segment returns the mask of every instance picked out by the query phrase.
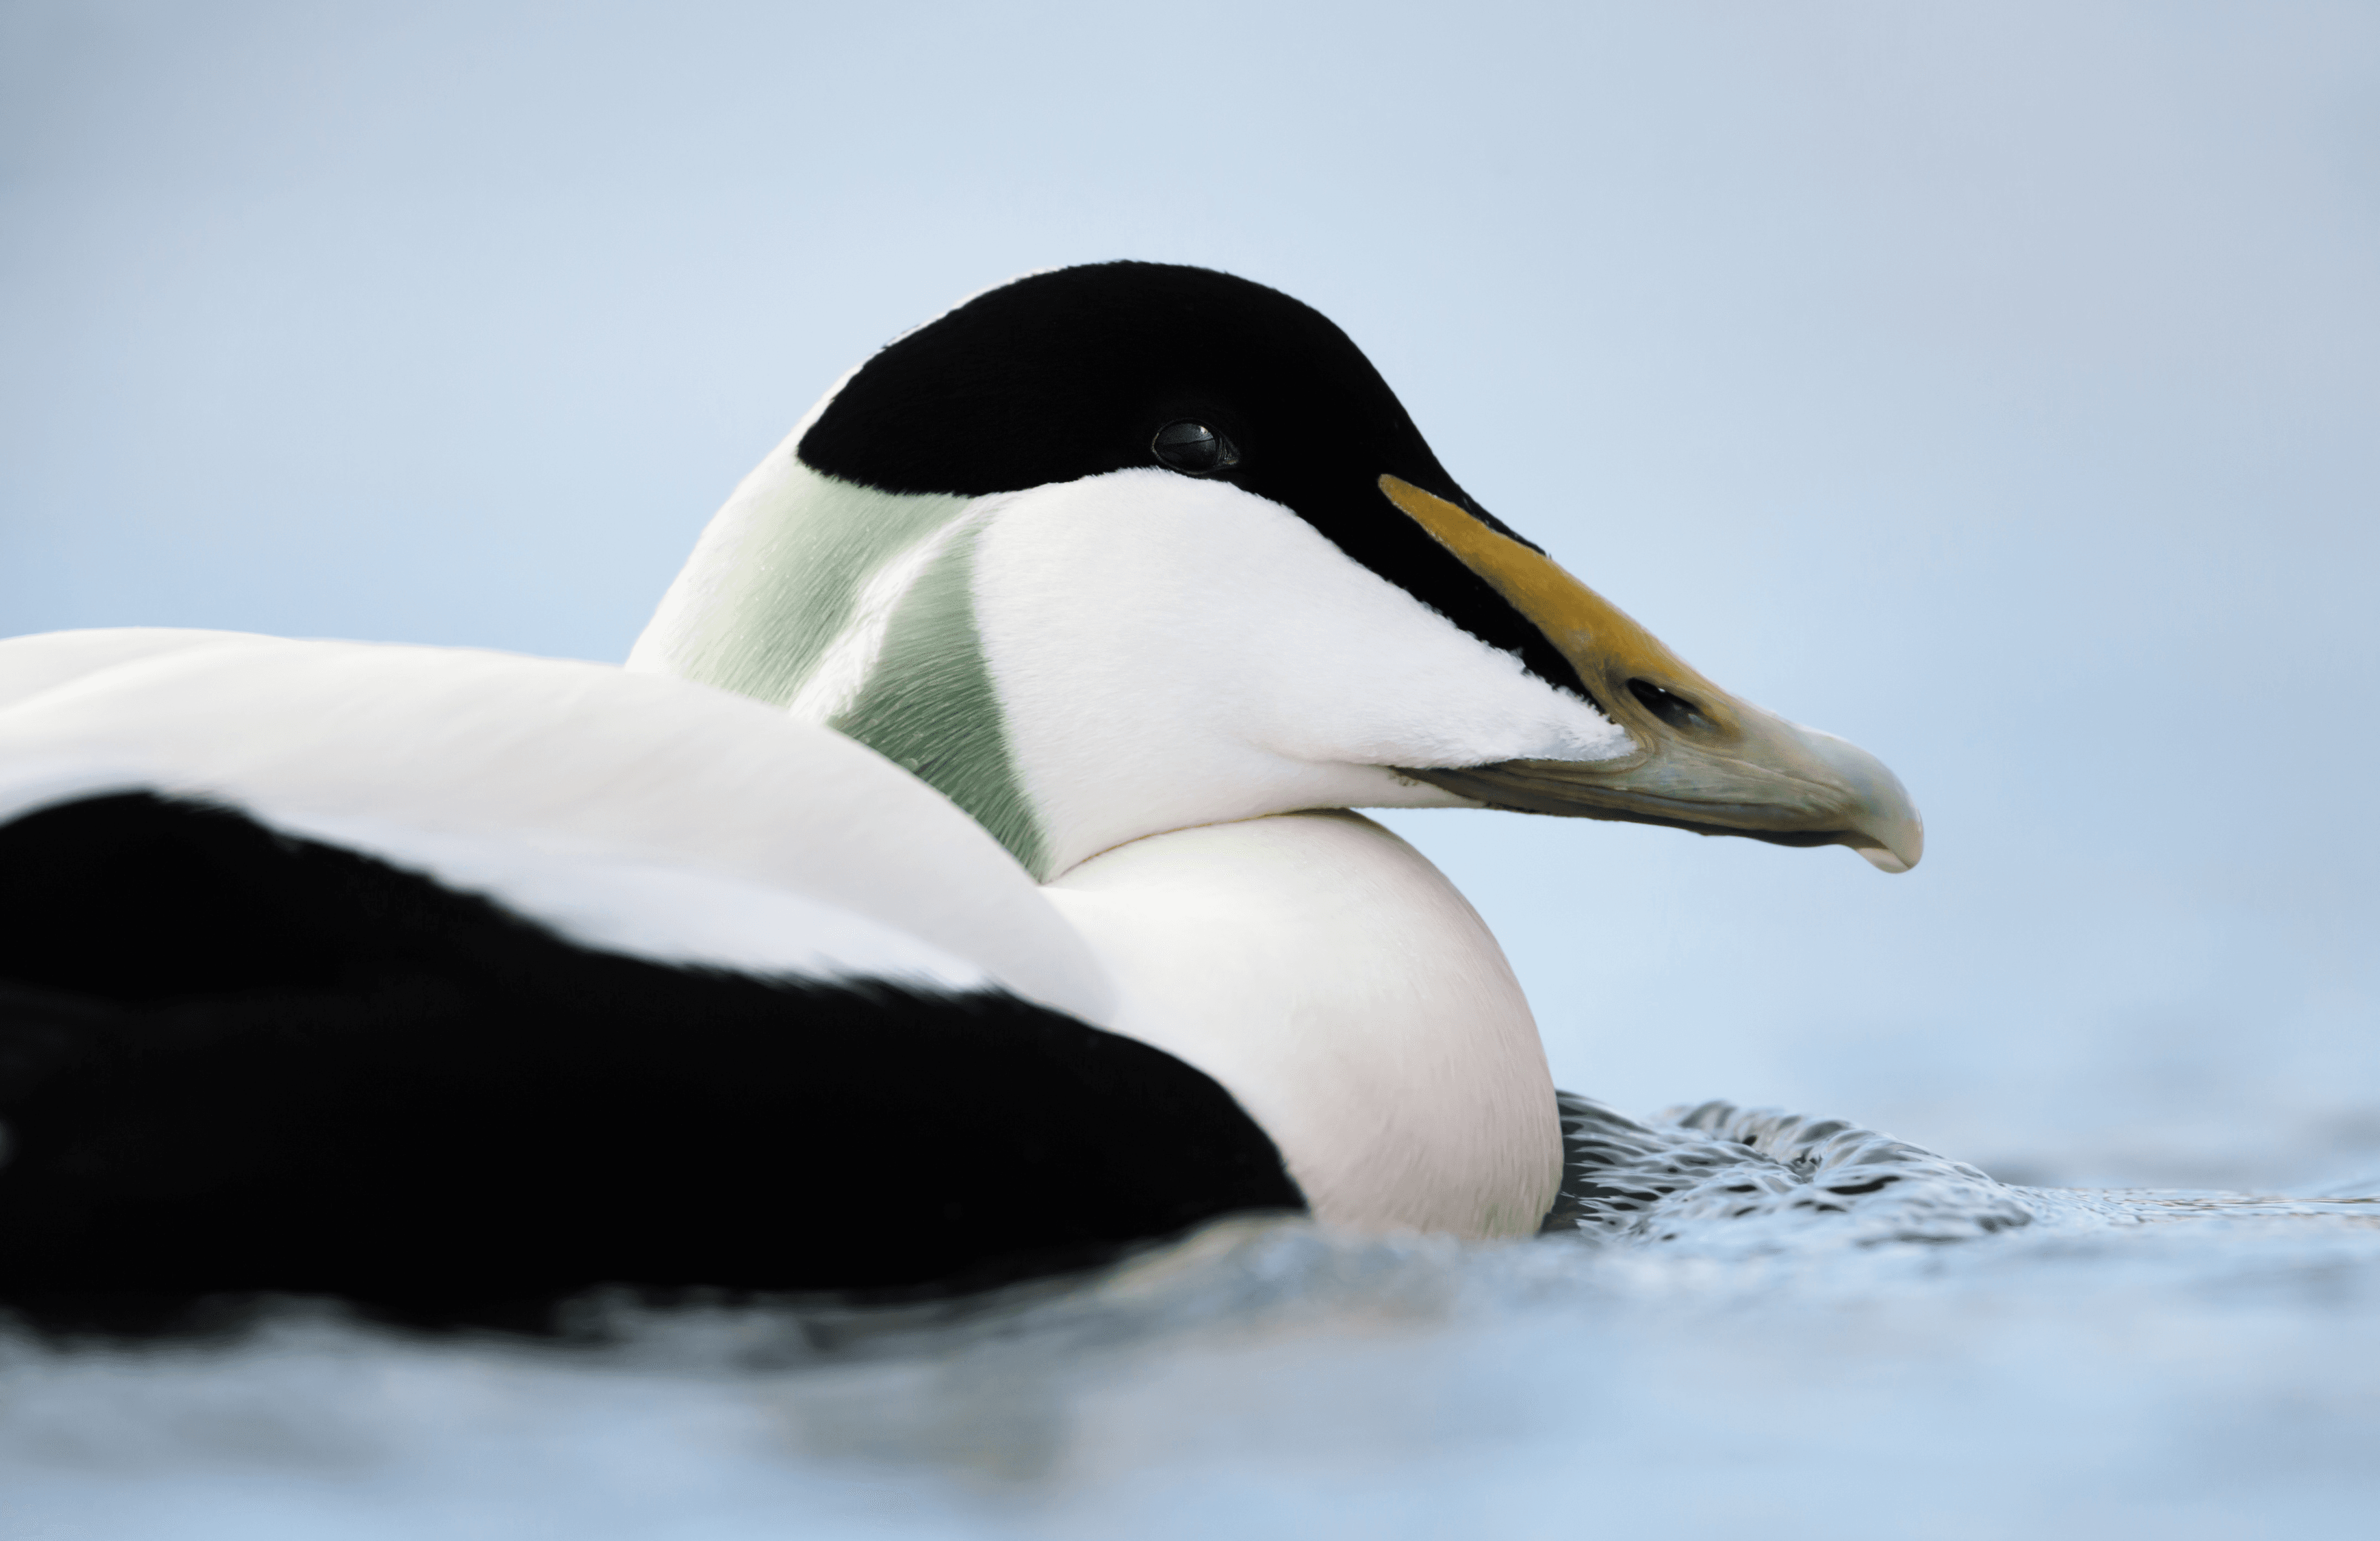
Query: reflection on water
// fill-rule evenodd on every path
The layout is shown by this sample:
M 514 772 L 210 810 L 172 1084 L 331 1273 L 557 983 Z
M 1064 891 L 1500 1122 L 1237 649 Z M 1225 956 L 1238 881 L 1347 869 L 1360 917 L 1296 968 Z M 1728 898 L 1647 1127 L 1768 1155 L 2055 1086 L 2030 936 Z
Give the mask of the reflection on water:
M 1968 1165 L 1842 1123 L 1709 1104 L 1642 1123 L 1573 1098 L 1569 1192 L 1547 1237 L 1504 1246 L 1329 1236 L 1302 1222 L 1227 1222 L 1089 1280 L 1042 1283 L 956 1304 L 868 1309 L 795 1303 L 646 1308 L 625 1299 L 584 1302 L 579 1345 L 401 1338 L 293 1304 L 228 1342 L 134 1351 L 9 1340 L 0 1369 L 0 1494 L 11 1535 L 55 1537 L 783 1536 L 1572 1536 L 1632 1526 L 1676 1535 L 2277 1535 L 2361 1521 L 2380 1487 L 2380 1185 L 2349 1183 L 2295 1197 L 2010 1187 Z

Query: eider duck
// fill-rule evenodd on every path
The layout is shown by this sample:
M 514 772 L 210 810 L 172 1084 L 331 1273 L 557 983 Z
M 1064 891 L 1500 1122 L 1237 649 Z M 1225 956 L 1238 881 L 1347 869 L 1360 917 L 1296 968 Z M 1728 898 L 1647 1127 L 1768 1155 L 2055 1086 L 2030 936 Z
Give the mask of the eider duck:
M 1441 873 L 1355 807 L 1482 807 L 1852 848 L 1888 872 L 1918 860 L 1922 827 L 1900 783 L 1864 751 L 1730 697 L 1463 491 L 1354 343 L 1316 310 L 1258 284 L 1196 267 L 1120 262 L 1038 273 L 985 292 L 892 342 L 842 381 L 738 488 L 704 534 L 624 668 L 452 649 L 147 629 L 68 633 L 0 642 L 0 1298 L 38 1315 L 164 1310 L 219 1293 L 322 1292 L 414 1320 L 532 1315 L 595 1284 L 780 1292 L 944 1291 L 1072 1268 L 1232 1211 L 1302 1209 L 1334 1226 L 1490 1237 L 1530 1234 L 1556 1203 L 1563 1154 L 1554 1091 L 1526 1001 L 1491 934 Z

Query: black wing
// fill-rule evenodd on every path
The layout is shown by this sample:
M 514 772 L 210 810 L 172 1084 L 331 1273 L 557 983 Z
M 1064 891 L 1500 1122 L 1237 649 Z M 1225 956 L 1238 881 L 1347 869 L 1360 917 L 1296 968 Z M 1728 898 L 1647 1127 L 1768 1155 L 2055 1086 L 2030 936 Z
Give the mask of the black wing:
M 168 1321 L 200 1297 L 262 1292 L 334 1294 L 401 1320 L 539 1322 L 556 1301 L 600 1284 L 778 1292 L 950 1290 L 1080 1266 L 1229 1211 L 1305 1207 L 1271 1142 L 1217 1083 L 1169 1055 L 1001 992 L 946 994 L 886 985 L 786 983 L 650 963 L 578 947 L 485 902 L 353 852 L 282 836 L 237 811 L 133 793 L 51 807 L 0 830 L 0 1297 L 39 1319 L 128 1328 Z

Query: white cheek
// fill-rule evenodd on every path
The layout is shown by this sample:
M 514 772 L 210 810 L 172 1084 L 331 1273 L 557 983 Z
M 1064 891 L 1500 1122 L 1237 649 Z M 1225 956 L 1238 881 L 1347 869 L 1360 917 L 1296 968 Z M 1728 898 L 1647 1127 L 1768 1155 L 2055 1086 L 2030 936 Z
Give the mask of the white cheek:
M 1037 490 L 1009 500 L 988 523 L 976 557 L 977 617 L 1026 787 L 1062 846 L 1074 824 L 1104 843 L 1201 821 L 1302 807 L 1409 802 L 1414 795 L 1375 767 L 1462 765 L 1520 758 L 1603 758 L 1629 751 L 1627 736 L 1577 698 L 1556 689 L 1351 559 L 1290 510 L 1225 484 L 1196 481 L 1158 470 L 1130 470 Z

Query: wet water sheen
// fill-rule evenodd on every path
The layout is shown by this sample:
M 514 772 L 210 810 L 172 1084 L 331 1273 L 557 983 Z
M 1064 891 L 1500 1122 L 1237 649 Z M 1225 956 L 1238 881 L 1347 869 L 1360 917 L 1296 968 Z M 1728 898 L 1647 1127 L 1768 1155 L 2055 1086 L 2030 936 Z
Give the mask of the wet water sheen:
M 2380 1180 L 2285 1196 L 2033 1189 L 1845 1122 L 1707 1104 L 1641 1122 L 1572 1098 L 1568 1192 L 1545 1237 L 1503 1246 L 1337 1237 L 1299 1222 L 1227 1222 L 1100 1275 L 933 1307 L 584 1305 L 585 1344 L 402 1338 L 296 1304 L 225 1342 L 135 1351 L 8 1340 L 0 1365 L 0 1517 L 9 1536 L 115 1538 L 1051 1536 L 2225 1536 L 2354 1534 L 2380 1496 Z

